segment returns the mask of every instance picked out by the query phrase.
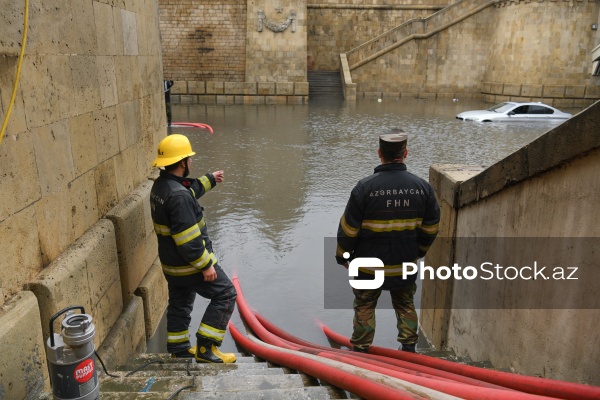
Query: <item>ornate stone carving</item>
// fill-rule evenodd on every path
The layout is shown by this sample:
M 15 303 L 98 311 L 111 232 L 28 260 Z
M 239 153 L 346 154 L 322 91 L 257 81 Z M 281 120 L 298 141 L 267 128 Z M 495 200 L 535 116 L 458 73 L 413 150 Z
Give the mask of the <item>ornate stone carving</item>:
M 258 31 L 262 32 L 263 28 L 263 24 L 269 29 L 274 32 L 282 32 L 292 25 L 292 32 L 296 32 L 296 11 L 291 9 L 289 15 L 285 21 L 281 23 L 277 23 L 269 20 L 262 9 L 258 9 Z

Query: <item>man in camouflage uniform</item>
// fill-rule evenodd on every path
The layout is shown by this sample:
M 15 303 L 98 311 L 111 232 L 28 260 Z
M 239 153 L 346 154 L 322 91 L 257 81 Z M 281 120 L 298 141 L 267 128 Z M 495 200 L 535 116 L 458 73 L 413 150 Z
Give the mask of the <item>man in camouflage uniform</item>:
M 383 261 L 385 280 L 379 289 L 353 289 L 355 314 L 351 342 L 355 351 L 366 352 L 373 341 L 375 332 L 375 309 L 382 290 L 390 291 L 392 302 L 397 317 L 398 340 L 402 345 L 402 350 L 414 352 L 416 348 L 418 321 L 413 299 L 416 289 L 416 273 L 403 279 L 403 262 L 414 262 L 423 257 L 437 235 L 440 212 L 433 189 L 428 182 L 408 172 L 404 161 L 408 153 L 406 145 L 408 136 L 400 129 L 393 129 L 388 133 L 380 136 L 378 154 L 381 161 L 374 174 L 362 179 L 354 188 L 338 226 L 336 257 L 338 263 L 347 267 L 354 258 L 377 258 Z M 361 267 L 355 280 L 373 280 L 375 270 Z

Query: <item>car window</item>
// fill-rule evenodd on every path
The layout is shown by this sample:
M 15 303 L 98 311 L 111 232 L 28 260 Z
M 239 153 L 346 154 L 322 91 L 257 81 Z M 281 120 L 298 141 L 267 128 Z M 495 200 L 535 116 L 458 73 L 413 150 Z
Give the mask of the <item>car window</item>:
M 510 108 L 514 106 L 514 104 L 503 102 L 505 103 L 500 103 L 491 107 L 492 108 L 487 109 L 487 111 L 492 111 L 500 113 L 508 111 Z
M 553 114 L 553 110 L 547 107 L 542 106 L 532 105 L 533 106 L 529 106 L 528 114 Z
M 514 109 L 513 112 L 516 114 L 527 114 L 528 112 L 528 108 L 531 106 L 524 105 L 522 106 L 520 106 Z

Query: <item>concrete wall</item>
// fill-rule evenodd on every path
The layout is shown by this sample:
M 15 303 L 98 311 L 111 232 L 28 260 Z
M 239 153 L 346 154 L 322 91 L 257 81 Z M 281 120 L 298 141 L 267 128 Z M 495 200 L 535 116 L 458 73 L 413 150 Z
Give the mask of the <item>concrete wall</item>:
M 494 366 L 511 369 L 519 373 L 600 385 L 600 373 L 597 367 L 600 356 L 600 350 L 588 344 L 600 340 L 594 321 L 600 318 L 600 310 L 590 308 L 590 299 L 597 298 L 600 293 L 597 258 L 597 242 L 600 234 L 595 201 L 600 193 L 600 185 L 597 176 L 600 165 L 600 132 L 597 124 L 600 119 L 600 102 L 587 109 L 496 164 L 482 171 L 454 166 L 438 166 L 432 169 L 432 180 L 443 208 L 443 237 L 437 241 L 429 257 L 433 265 L 466 265 L 475 256 L 510 265 L 531 265 L 533 257 L 550 265 L 579 266 L 582 281 L 573 284 L 563 281 L 547 284 L 526 284 L 520 281 L 495 280 L 487 282 L 483 291 L 463 280 L 427 281 L 423 288 L 423 310 L 421 320 L 424 330 L 437 346 L 450 348 L 475 360 L 490 360 Z M 485 238 L 522 238 L 519 242 L 531 245 L 529 250 L 499 251 L 498 239 L 478 248 L 459 238 Z M 579 247 L 586 240 L 595 246 Z M 470 301 L 473 307 L 464 307 L 465 301 Z
M 166 135 L 161 51 L 157 0 L 95 0 L 86 2 L 69 0 L 46 1 L 32 0 L 29 5 L 29 32 L 15 105 L 0 146 L 0 244 L 0 350 L 3 354 L 0 370 L 0 398 L 32 398 L 49 388 L 43 344 L 49 333 L 48 319 L 65 306 L 80 305 L 92 316 L 96 329 L 96 349 L 109 337 L 128 338 L 104 348 L 105 361 L 122 358 L 145 346 L 145 338 L 156 326 L 155 316 L 145 316 L 144 305 L 153 313 L 164 311 L 164 280 L 160 275 L 148 273 L 156 262 L 157 250 L 147 202 L 151 183 L 148 178 L 158 141 Z M 23 2 L 0 0 L 0 115 L 6 115 L 15 79 L 23 29 Z M 149 297 L 143 288 L 151 286 L 154 295 Z

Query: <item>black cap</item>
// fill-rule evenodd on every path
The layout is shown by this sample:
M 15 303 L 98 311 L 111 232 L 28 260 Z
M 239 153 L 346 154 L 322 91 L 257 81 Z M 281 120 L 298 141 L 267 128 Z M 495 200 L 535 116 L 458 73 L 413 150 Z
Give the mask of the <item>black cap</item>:
M 397 158 L 403 157 L 407 144 L 408 135 L 404 131 L 400 129 L 392 129 L 389 133 L 385 134 L 379 136 L 379 146 L 382 152 L 385 156 Z

